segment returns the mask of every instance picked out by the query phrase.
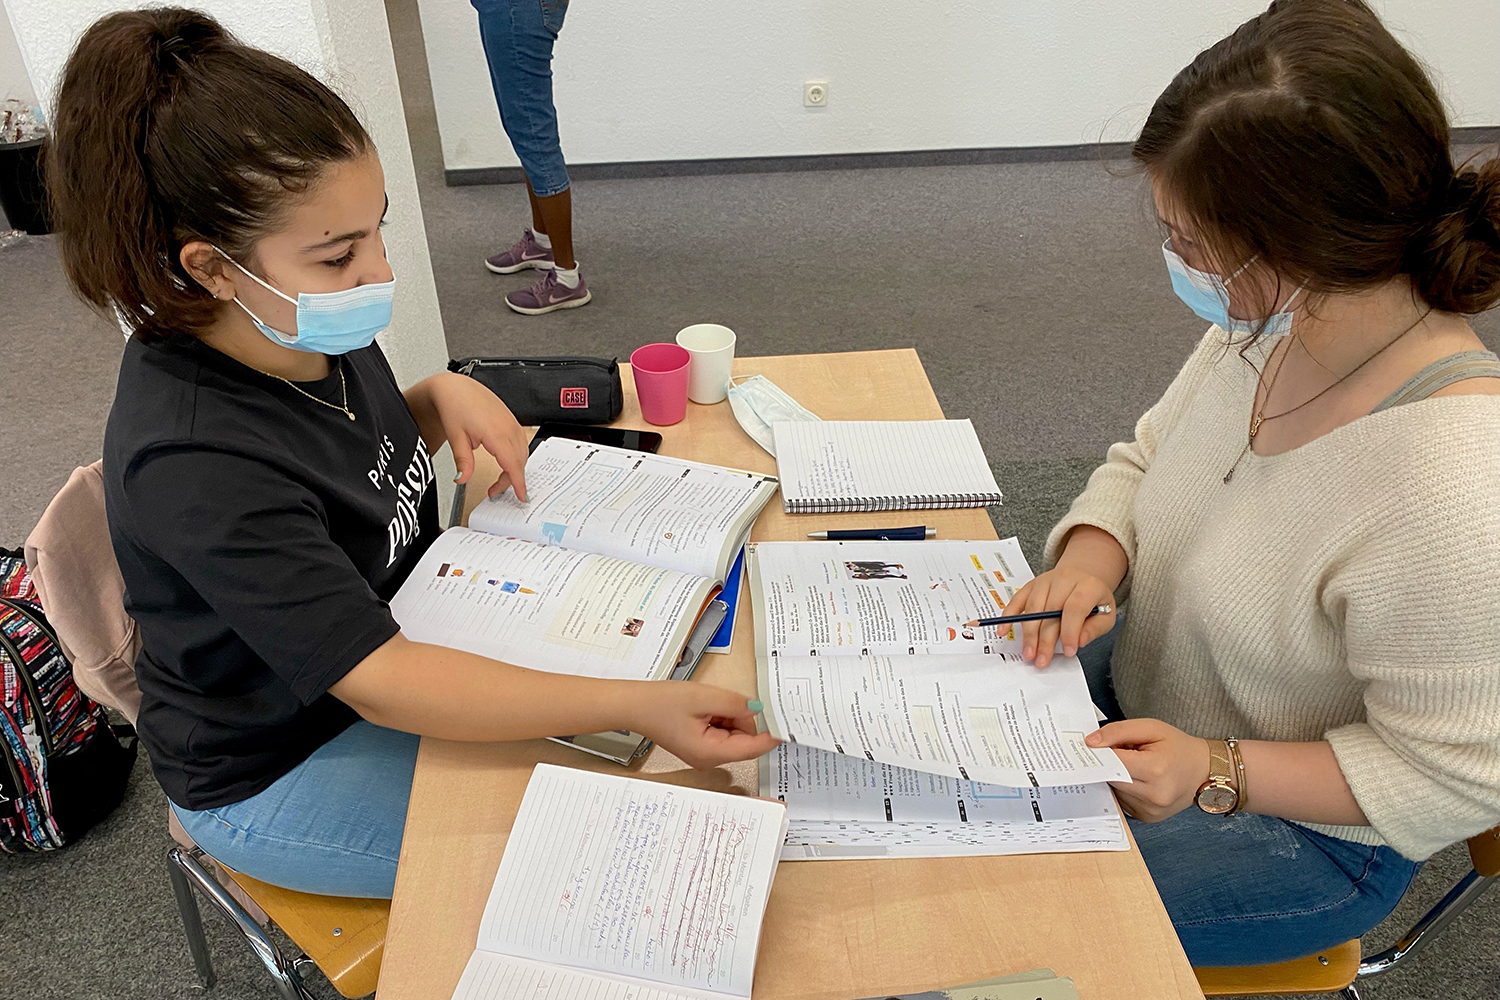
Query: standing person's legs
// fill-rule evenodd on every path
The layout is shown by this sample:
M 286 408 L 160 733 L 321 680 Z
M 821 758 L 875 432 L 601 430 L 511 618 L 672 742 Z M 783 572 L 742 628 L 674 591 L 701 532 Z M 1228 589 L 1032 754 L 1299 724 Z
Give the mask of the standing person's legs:
M 503 125 L 525 171 L 533 230 L 511 249 L 486 260 L 490 270 L 505 274 L 531 266 L 553 270 L 534 287 L 507 295 L 507 305 L 519 312 L 533 315 L 587 303 L 591 297 L 579 274 L 573 248 L 570 183 L 562 154 L 552 93 L 551 55 L 567 9 L 567 0 L 470 0 L 478 13 L 482 40 Z
M 188 835 L 210 856 L 233 869 L 262 881 L 303 892 L 344 896 L 389 898 L 392 894 L 420 737 L 360 721 L 315 751 L 307 760 L 250 799 L 195 812 L 172 806 Z
M 1330 837 L 1285 820 L 1248 813 L 1216 817 L 1191 807 L 1157 824 L 1130 821 L 1130 827 L 1188 957 L 1194 966 L 1237 966 L 1273 963 L 1307 955 L 1363 935 L 1393 911 L 1420 866 L 1388 847 L 1371 847 Z
M 532 212 L 533 231 L 549 238 L 556 266 L 566 269 L 576 269 L 577 263 L 573 251 L 571 213 L 571 189 L 569 188 L 549 197 L 539 197 L 535 192 L 528 177 L 526 182 L 528 197 Z

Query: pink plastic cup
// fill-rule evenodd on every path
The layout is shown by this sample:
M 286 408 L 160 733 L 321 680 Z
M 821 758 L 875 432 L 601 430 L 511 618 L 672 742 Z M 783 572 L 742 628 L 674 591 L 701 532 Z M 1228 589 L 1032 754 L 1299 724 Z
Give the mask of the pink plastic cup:
M 687 349 L 673 343 L 656 343 L 643 346 L 634 351 L 630 357 L 631 368 L 643 417 L 650 424 L 662 426 L 675 424 L 685 418 L 691 354 Z

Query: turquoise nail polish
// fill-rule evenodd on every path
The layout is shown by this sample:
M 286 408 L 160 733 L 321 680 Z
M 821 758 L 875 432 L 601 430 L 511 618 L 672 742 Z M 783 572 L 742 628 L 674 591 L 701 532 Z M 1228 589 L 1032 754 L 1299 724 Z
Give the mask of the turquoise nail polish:
M 753 714 L 758 714 L 762 712 L 764 707 L 761 701 L 752 699 L 748 703 L 748 710 Z

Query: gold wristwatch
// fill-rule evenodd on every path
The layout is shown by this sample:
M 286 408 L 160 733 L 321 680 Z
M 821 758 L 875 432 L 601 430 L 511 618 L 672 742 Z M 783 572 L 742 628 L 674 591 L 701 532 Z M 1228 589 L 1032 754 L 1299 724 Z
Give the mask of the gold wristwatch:
M 1226 815 L 1236 811 L 1240 804 L 1240 792 L 1233 780 L 1236 776 L 1233 760 L 1236 751 L 1227 740 L 1209 740 L 1208 744 L 1209 750 L 1209 771 L 1207 780 L 1199 787 L 1196 796 L 1196 804 L 1204 812 L 1215 815 Z

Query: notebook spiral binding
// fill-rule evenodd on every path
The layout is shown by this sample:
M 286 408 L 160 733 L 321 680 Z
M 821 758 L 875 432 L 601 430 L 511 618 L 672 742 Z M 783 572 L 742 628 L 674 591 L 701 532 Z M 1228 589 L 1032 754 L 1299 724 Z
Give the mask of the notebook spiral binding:
M 851 498 L 844 500 L 784 499 L 783 508 L 786 513 L 818 513 L 873 512 L 903 510 L 924 510 L 981 507 L 1002 504 L 1002 495 L 998 493 L 982 493 Z

